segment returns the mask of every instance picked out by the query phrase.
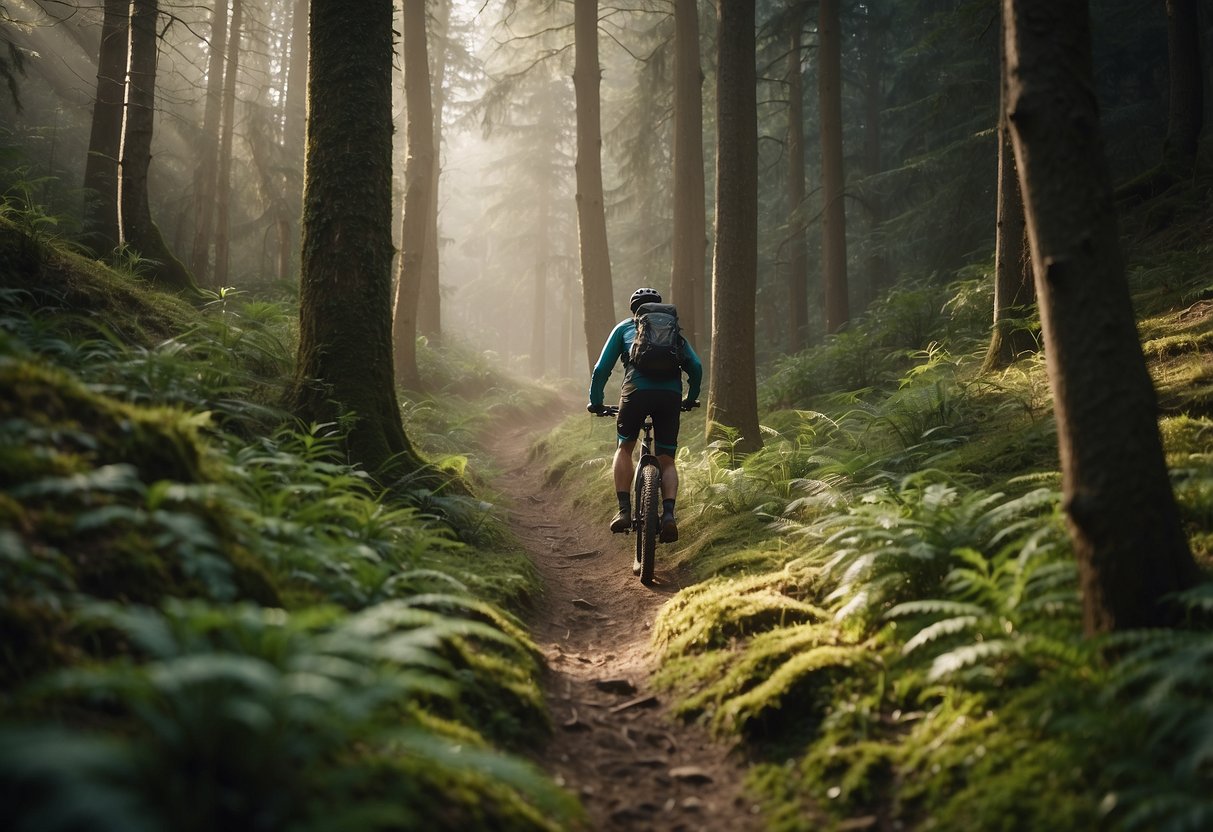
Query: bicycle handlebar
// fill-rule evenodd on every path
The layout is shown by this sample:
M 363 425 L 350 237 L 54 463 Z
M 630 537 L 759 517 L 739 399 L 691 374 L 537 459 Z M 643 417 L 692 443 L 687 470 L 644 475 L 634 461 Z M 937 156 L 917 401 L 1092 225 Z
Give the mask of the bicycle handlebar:
M 600 417 L 612 417 L 618 415 L 619 410 L 618 406 L 611 405 L 609 406 L 604 406 L 597 411 L 592 410 L 588 411 L 593 415 Z M 687 412 L 694 408 L 700 407 L 700 402 L 696 400 L 689 402 L 685 402 L 680 403 L 680 411 Z

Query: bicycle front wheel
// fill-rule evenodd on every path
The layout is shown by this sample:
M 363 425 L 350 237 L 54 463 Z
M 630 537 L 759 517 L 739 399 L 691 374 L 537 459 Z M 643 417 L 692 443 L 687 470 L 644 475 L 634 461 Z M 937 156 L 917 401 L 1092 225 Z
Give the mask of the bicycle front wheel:
M 655 555 L 661 506 L 660 471 L 657 465 L 649 464 L 642 468 L 641 477 L 640 528 L 637 535 L 637 557 L 641 565 L 640 579 L 646 585 L 651 583 L 654 575 Z

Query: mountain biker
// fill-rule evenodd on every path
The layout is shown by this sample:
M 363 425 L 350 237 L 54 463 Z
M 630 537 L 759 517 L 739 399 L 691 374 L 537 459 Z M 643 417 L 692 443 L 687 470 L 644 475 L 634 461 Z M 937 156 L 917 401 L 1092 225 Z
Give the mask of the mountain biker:
M 627 532 L 631 525 L 631 485 L 634 473 L 633 455 L 645 417 L 651 415 L 654 427 L 654 442 L 662 477 L 663 510 L 659 540 L 669 543 L 679 539 L 674 511 L 678 487 L 678 478 L 675 461 L 681 409 L 692 407 L 699 395 L 702 376 L 702 363 L 689 343 L 684 341 L 684 357 L 680 372 L 672 379 L 656 379 L 645 376 L 630 364 L 629 357 L 632 344 L 636 337 L 636 318 L 627 318 L 616 325 L 606 341 L 592 374 L 587 411 L 602 414 L 605 385 L 617 361 L 624 362 L 624 374 L 617 423 L 618 444 L 613 463 L 613 478 L 620 510 L 609 524 L 613 533 Z M 631 295 L 630 306 L 633 315 L 643 303 L 662 303 L 661 295 L 654 289 L 641 287 Z M 682 372 L 686 373 L 688 381 L 687 396 L 682 398 Z

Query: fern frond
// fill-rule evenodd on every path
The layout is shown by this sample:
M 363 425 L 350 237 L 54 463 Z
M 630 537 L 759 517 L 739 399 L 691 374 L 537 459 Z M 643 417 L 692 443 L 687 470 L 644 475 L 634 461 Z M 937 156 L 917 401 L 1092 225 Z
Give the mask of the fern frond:
M 920 630 L 902 646 L 902 655 L 908 655 L 919 648 L 933 643 L 948 636 L 954 635 L 975 628 L 981 619 L 974 615 L 968 615 L 945 619 L 927 626 Z M 936 673 L 934 665 L 931 672 Z
M 1001 658 L 1018 650 L 1018 645 L 1014 642 L 1004 639 L 996 639 L 963 646 L 936 657 L 927 676 L 933 681 L 944 678 L 964 670 L 971 669 L 991 659 Z

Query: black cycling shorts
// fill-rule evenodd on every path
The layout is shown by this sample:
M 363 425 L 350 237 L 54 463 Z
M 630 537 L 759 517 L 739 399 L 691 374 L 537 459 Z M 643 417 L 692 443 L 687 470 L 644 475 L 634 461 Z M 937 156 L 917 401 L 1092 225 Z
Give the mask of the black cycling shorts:
M 638 440 L 645 417 L 651 415 L 654 427 L 654 445 L 657 453 L 673 456 L 676 452 L 681 410 L 681 394 L 670 390 L 634 390 L 622 396 L 617 419 L 617 432 L 620 443 Z

